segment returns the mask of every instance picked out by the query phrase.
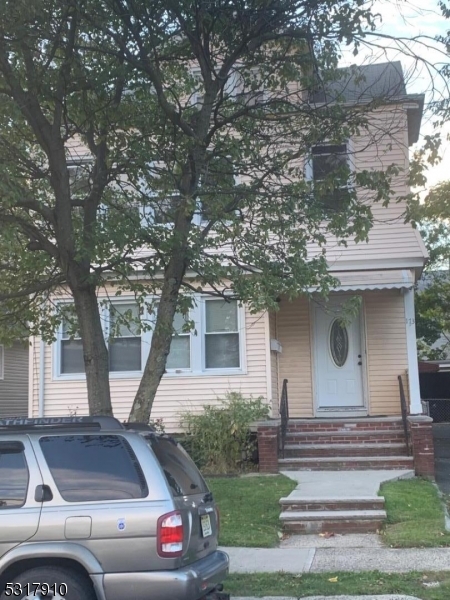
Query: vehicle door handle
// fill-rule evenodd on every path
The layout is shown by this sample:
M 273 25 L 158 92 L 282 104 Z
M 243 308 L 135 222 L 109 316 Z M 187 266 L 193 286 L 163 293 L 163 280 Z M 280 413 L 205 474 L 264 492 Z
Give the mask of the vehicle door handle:
M 40 485 L 36 486 L 35 493 L 35 501 L 41 503 L 50 501 L 53 499 L 53 495 L 51 489 L 48 485 L 42 484 L 44 485 Z

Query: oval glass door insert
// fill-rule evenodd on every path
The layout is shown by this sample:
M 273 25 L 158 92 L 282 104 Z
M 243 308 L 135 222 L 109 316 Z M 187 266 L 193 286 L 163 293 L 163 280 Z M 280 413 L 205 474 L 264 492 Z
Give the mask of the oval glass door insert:
M 338 319 L 335 319 L 330 329 L 330 340 L 329 340 L 332 359 L 337 367 L 343 367 L 345 364 L 348 356 L 349 348 L 349 344 L 348 333 L 346 327 L 340 323 Z

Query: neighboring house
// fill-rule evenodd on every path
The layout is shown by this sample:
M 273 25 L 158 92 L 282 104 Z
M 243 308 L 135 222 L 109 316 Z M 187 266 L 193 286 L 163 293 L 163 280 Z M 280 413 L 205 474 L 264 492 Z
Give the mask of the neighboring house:
M 327 303 L 319 299 L 299 298 L 293 301 L 280 297 L 278 313 L 254 315 L 234 302 L 199 296 L 191 317 L 195 322 L 197 334 L 175 335 L 165 375 L 160 384 L 152 414 L 152 418 L 162 418 L 169 430 L 179 429 L 180 413 L 187 410 L 197 410 L 229 391 L 241 392 L 244 396 L 263 396 L 271 406 L 272 416 L 277 417 L 282 380 L 288 379 L 290 418 L 399 416 L 400 412 L 398 376 L 407 374 L 411 413 L 421 413 L 414 318 L 414 285 L 422 270 L 427 254 L 419 233 L 403 220 L 404 204 L 393 200 L 388 207 L 374 205 L 374 225 L 367 244 L 349 241 L 346 248 L 330 238 L 326 247 L 329 269 L 340 281 Z M 389 95 L 390 102 L 377 108 L 372 114 L 372 131 L 349 140 L 345 145 L 313 148 L 311 157 L 305 166 L 305 176 L 313 179 L 334 161 L 352 161 L 352 168 L 358 170 L 396 164 L 401 170 L 395 179 L 395 191 L 400 197 L 408 193 L 407 178 L 409 147 L 418 140 L 424 97 L 407 94 L 400 62 L 363 67 L 363 78 L 354 79 L 344 71 L 340 82 L 314 96 L 311 101 L 322 102 L 339 92 L 349 104 Z M 30 394 L 31 416 L 62 415 L 74 410 L 79 414 L 88 412 L 80 340 L 70 340 L 63 325 L 54 344 L 33 343 Z M 151 333 L 140 334 L 123 329 L 111 345 L 111 392 L 115 415 L 121 419 L 127 418 L 150 346 Z M 359 314 L 345 326 L 338 318 L 346 301 L 355 295 L 361 299 Z M 132 300 L 121 297 L 112 301 L 112 308 L 103 315 L 106 326 L 116 312 L 132 307 Z M 393 131 L 392 136 L 381 136 L 379 142 L 373 141 L 380 129 Z M 311 257 L 319 249 L 310 247 Z
M 28 387 L 29 375 L 29 349 L 27 345 L 19 342 L 16 342 L 11 345 L 0 345 L 0 417 L 28 414 L 28 403 L 29 391 Z

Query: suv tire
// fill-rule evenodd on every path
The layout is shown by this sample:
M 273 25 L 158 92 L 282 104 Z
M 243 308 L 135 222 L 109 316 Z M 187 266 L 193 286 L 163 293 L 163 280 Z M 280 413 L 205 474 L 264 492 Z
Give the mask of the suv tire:
M 39 567 L 25 571 L 14 578 L 14 581 L 9 583 L 16 584 L 15 590 L 23 591 L 17 595 L 13 593 L 7 596 L 6 589 L 2 590 L 0 600 L 10 600 L 13 598 L 24 600 L 97 600 L 96 596 L 91 583 L 86 577 L 71 570 L 54 567 Z M 37 583 L 42 584 L 46 584 L 51 587 L 49 594 L 45 595 L 35 591 Z M 55 595 L 52 586 L 56 585 L 56 593 Z M 67 592 L 64 594 L 64 585 L 67 586 Z M 27 589 L 27 585 L 31 586 Z

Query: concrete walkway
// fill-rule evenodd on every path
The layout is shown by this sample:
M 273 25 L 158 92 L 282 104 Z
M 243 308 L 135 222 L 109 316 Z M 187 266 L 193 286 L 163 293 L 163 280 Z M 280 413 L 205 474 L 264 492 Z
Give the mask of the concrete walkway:
M 248 573 L 267 572 L 272 573 L 282 571 L 295 574 L 346 571 L 353 572 L 378 570 L 382 572 L 441 571 L 450 571 L 450 548 L 404 549 L 395 549 L 380 547 L 365 547 L 361 545 L 357 547 L 346 547 L 344 552 L 343 547 L 316 547 L 263 549 L 255 548 L 221 548 L 230 555 L 230 573 Z
M 413 477 L 415 472 L 408 470 L 355 470 L 353 471 L 282 471 L 282 474 L 297 482 L 297 488 L 288 496 L 297 499 L 329 499 L 350 498 L 354 499 L 363 498 L 376 498 L 381 484 L 387 481 Z

